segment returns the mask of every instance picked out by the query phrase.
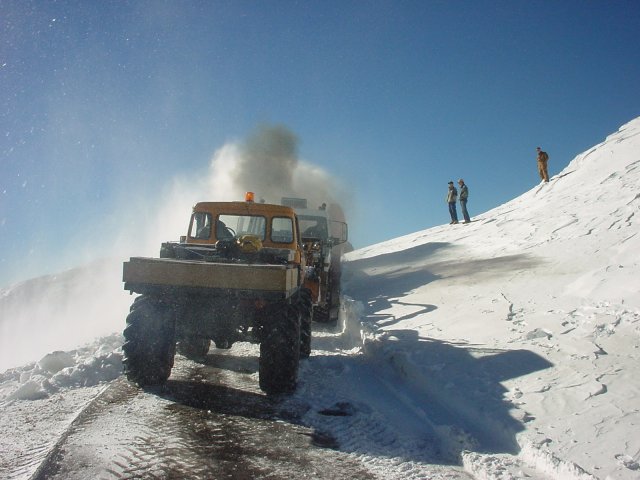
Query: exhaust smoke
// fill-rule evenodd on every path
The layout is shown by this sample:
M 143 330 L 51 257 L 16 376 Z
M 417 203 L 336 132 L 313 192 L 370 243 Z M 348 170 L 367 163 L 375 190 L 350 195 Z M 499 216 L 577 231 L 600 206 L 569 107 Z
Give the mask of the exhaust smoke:
M 340 182 L 318 166 L 300 160 L 298 153 L 298 140 L 295 134 L 283 126 L 262 125 L 244 143 L 238 144 L 234 150 L 236 158 L 225 158 L 220 154 L 216 154 L 212 161 L 213 184 L 223 192 L 228 185 L 232 197 L 224 200 L 241 200 L 245 191 L 254 191 L 258 200 L 262 199 L 269 203 L 280 203 L 282 197 L 296 197 L 307 198 L 310 207 L 324 203 L 343 203 L 346 196 Z M 229 173 L 227 179 L 221 170 L 229 168 Z M 227 185 L 220 184 L 226 180 Z

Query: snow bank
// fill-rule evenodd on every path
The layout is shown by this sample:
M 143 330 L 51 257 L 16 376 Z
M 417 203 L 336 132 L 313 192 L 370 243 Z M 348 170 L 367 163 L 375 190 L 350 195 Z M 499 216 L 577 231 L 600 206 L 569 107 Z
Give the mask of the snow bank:
M 466 469 L 479 478 L 519 478 L 518 469 L 532 468 L 535 473 L 557 479 L 638 479 L 640 410 L 637 401 L 640 391 L 637 367 L 640 363 L 640 256 L 640 117 L 572 161 L 547 184 L 541 184 L 508 203 L 473 218 L 472 224 L 436 227 L 346 254 L 344 292 L 361 304 L 362 319 L 373 339 L 363 347 L 366 355 L 393 368 L 397 375 L 418 390 L 435 423 L 458 426 L 476 440 L 476 447 L 460 453 Z
M 67 352 L 57 351 L 47 354 L 37 362 L 18 368 L 9 369 L 0 375 L 0 401 L 27 400 L 35 400 L 47 398 L 54 393 L 59 393 L 69 389 L 94 386 L 117 378 L 122 372 L 122 354 L 120 350 L 122 339 L 119 334 L 113 334 L 85 347 Z

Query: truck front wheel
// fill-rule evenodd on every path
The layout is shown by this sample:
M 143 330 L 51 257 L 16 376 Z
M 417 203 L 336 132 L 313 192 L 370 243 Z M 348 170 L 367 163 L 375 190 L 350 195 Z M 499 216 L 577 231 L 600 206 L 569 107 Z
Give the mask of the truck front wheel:
M 170 375 L 174 360 L 175 352 L 175 314 L 171 307 L 163 304 L 156 298 L 148 296 L 141 296 L 136 299 L 126 320 L 126 326 L 124 331 L 123 360 L 125 374 L 129 380 L 141 386 L 150 386 L 164 384 Z
M 281 305 L 266 312 L 262 318 L 259 369 L 259 380 L 260 388 L 268 394 L 277 394 L 290 393 L 295 390 L 300 356 L 300 311 L 295 305 Z

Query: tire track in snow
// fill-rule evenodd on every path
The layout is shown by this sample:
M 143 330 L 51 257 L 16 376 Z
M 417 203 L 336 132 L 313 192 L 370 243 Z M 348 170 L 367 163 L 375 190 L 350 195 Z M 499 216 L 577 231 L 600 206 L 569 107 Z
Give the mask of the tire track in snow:
M 321 479 L 373 479 L 380 478 L 369 472 L 365 465 L 344 453 L 318 446 L 324 444 L 331 445 L 331 440 L 296 421 L 297 412 L 284 410 L 279 399 L 235 387 L 247 384 L 250 374 L 241 371 L 244 367 L 221 372 L 211 365 L 199 365 L 181 358 L 176 358 L 176 376 L 171 378 L 165 388 L 150 392 L 139 389 L 122 378 L 115 382 L 84 408 L 61 437 L 34 476 L 33 480 L 104 478 L 122 479 L 126 478 L 199 479 L 221 478 L 294 479 L 304 476 Z M 240 358 L 241 365 L 247 358 Z
M 62 447 L 76 427 L 94 416 L 96 411 L 103 402 L 111 398 L 119 397 L 123 400 L 130 398 L 130 395 L 122 395 L 122 380 L 118 380 L 108 385 L 80 410 L 64 432 L 61 433 L 57 441 L 48 450 L 33 473 L 29 476 L 29 480 L 41 480 L 46 479 L 48 474 L 53 470 L 55 458 L 59 455 Z

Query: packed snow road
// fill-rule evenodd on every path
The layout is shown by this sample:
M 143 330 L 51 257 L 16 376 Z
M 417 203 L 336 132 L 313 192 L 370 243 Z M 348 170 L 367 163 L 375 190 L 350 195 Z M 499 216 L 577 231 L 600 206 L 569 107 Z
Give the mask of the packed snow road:
M 329 447 L 335 447 L 334 440 L 299 424 L 296 420 L 296 412 L 282 409 L 281 401 L 267 397 L 256 390 L 249 375 L 254 363 L 251 358 L 219 354 L 209 356 L 203 366 L 178 356 L 174 373 L 165 388 L 152 391 L 142 391 L 121 378 L 116 381 L 85 408 L 34 476 L 39 479 L 133 478 L 202 478 L 375 478 L 359 461 Z
M 338 349 L 334 333 L 318 331 L 313 357 L 302 364 L 300 391 L 291 397 L 274 398 L 265 396 L 257 387 L 258 350 L 255 345 L 237 344 L 230 350 L 213 350 L 201 364 L 178 356 L 170 379 L 165 388 L 143 391 L 120 377 L 85 407 L 30 479 L 134 478 L 257 478 L 286 479 L 290 478 L 353 479 L 406 478 L 467 479 L 472 478 L 449 459 L 437 458 L 431 435 L 424 433 L 424 422 L 404 412 L 382 412 L 390 395 L 383 383 L 367 377 L 365 382 L 371 402 L 361 397 L 364 392 L 345 394 L 343 386 L 332 393 L 327 382 L 341 375 L 348 383 L 353 381 L 352 375 L 374 377 L 375 373 L 362 370 L 354 360 L 353 352 Z

